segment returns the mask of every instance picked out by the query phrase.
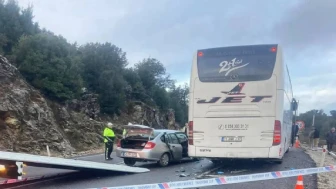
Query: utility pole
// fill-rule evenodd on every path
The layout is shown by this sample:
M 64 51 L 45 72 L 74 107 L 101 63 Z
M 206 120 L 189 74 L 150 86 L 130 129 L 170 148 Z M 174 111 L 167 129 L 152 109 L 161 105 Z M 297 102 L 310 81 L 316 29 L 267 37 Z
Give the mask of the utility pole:
M 315 111 L 314 109 L 313 116 L 312 127 L 314 127 L 315 119 L 315 114 L 319 111 L 317 110 Z

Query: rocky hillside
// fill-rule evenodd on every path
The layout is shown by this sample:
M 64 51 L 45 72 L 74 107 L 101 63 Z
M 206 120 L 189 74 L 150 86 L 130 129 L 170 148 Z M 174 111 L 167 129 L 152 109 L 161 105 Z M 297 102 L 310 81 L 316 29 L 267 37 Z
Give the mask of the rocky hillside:
M 120 126 L 129 122 L 143 124 L 158 128 L 168 127 L 172 129 L 179 128 L 175 123 L 174 111 L 172 110 L 165 114 L 161 115 L 159 111 L 152 108 L 141 102 L 131 102 L 128 108 L 128 112 L 119 116 L 110 117 L 106 115 L 101 115 L 99 111 L 100 109 L 97 94 L 83 93 L 81 99 L 77 99 L 68 101 L 62 105 L 47 99 L 37 90 L 28 84 L 20 74 L 16 67 L 9 63 L 7 59 L 0 55 L 0 130 L 1 134 L 0 143 L 0 150 L 32 153 L 37 154 L 44 153 L 47 144 L 53 154 L 69 155 L 75 152 L 87 150 L 102 146 L 101 134 L 103 130 L 105 121 L 110 121 L 114 123 L 116 132 L 120 133 Z

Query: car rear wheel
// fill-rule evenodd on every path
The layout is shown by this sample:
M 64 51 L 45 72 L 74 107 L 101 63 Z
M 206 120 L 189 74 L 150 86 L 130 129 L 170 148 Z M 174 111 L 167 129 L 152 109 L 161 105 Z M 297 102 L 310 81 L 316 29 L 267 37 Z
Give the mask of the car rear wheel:
M 158 160 L 158 164 L 162 167 L 164 167 L 168 165 L 170 161 L 170 155 L 168 153 L 164 153 L 161 157 L 159 161 Z
M 124 158 L 124 162 L 127 166 L 131 166 L 135 165 L 136 161 L 136 160 L 128 158 Z

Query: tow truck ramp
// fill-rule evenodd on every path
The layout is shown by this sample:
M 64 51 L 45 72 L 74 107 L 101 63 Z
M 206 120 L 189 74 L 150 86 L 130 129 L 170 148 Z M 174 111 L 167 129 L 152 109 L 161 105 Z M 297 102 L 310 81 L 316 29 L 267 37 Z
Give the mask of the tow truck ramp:
M 10 171 L 18 174 L 15 176 L 21 176 L 22 169 L 20 168 L 22 163 L 28 166 L 42 167 L 55 168 L 63 169 L 78 170 L 97 170 L 114 171 L 119 172 L 136 173 L 140 173 L 147 172 L 150 170 L 145 168 L 131 167 L 123 165 L 110 164 L 106 163 L 101 163 L 97 162 L 80 160 L 60 158 L 56 157 L 41 156 L 22 153 L 8 152 L 0 151 L 0 164 L 4 165 L 10 169 L 16 169 Z

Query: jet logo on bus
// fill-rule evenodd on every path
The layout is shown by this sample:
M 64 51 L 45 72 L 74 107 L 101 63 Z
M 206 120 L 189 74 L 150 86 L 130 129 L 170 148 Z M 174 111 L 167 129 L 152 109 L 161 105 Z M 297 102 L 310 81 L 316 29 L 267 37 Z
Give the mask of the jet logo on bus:
M 232 89 L 233 90 L 227 91 L 222 91 L 222 93 L 230 95 L 244 95 L 244 93 L 241 93 L 241 91 L 243 88 L 245 84 L 246 83 L 239 83 L 239 84 Z
M 250 63 L 243 64 L 245 65 L 239 65 L 242 64 L 243 60 L 235 60 L 238 58 L 235 58 L 230 61 L 232 62 L 227 61 L 223 61 L 218 65 L 221 67 L 219 71 L 219 73 L 223 72 L 227 72 L 225 74 L 226 77 L 230 72 L 243 67 L 247 66 Z
M 245 93 L 241 93 L 242 90 L 245 85 L 245 83 L 239 83 L 239 84 L 235 86 L 232 90 L 228 91 L 222 91 L 222 93 L 226 94 L 229 96 L 224 99 L 223 99 L 221 103 L 241 103 L 242 101 L 246 96 L 245 97 Z M 200 99 L 196 102 L 199 104 L 209 104 L 218 102 L 222 97 L 213 97 L 209 100 L 204 99 Z M 251 100 L 250 102 L 255 103 L 260 102 L 264 99 L 273 97 L 270 95 L 263 95 L 259 96 L 248 96 L 252 99 Z

